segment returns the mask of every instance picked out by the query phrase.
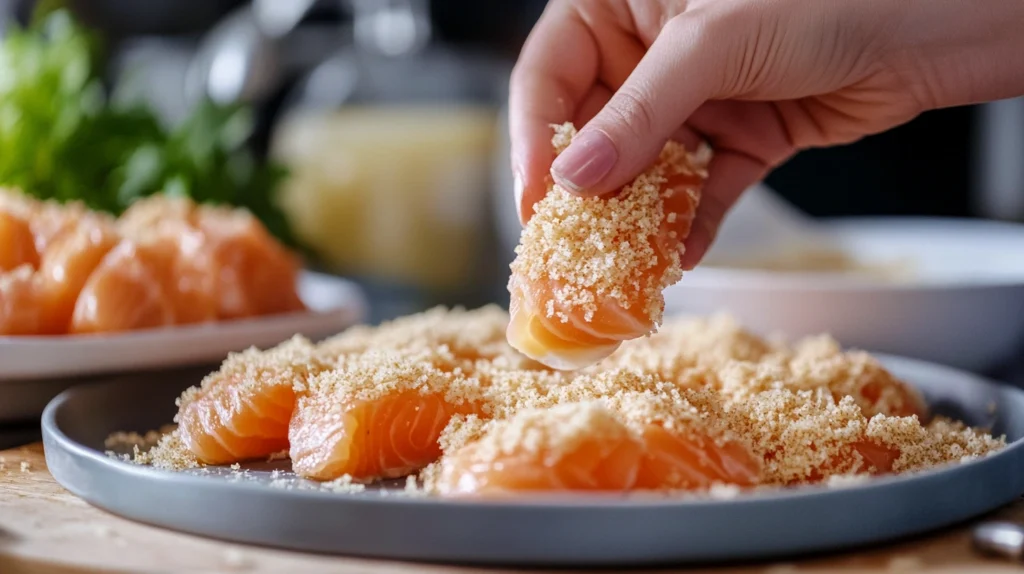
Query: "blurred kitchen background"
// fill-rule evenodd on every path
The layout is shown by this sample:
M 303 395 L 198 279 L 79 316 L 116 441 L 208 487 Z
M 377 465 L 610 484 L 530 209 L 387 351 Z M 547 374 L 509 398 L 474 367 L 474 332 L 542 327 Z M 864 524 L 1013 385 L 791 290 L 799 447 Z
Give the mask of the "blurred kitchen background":
M 249 143 L 259 156 L 283 163 L 290 172 L 280 189 L 279 202 L 299 239 L 311 249 L 316 267 L 357 279 L 369 290 L 374 322 L 436 304 L 506 303 L 505 279 L 518 233 L 512 202 L 503 110 L 508 75 L 520 46 L 545 5 L 543 0 L 81 0 L 65 2 L 83 22 L 102 33 L 108 55 L 106 80 L 119 94 L 149 102 L 169 124 L 180 120 L 204 96 L 222 103 L 245 102 L 256 112 L 256 129 Z M 769 185 L 814 216 L 871 214 L 965 216 L 1024 221 L 1024 99 L 986 105 L 931 112 L 896 130 L 841 148 L 807 151 L 771 175 Z M 0 0 L 0 22 L 27 21 L 35 3 L 28 0 Z

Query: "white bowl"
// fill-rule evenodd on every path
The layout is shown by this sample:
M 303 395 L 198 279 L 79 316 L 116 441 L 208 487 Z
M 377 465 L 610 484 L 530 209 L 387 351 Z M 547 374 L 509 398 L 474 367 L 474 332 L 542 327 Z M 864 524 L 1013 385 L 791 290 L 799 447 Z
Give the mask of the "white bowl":
M 865 263 L 882 263 L 905 258 L 912 262 L 911 276 L 896 281 L 857 273 L 787 272 L 702 266 L 686 274 L 680 282 L 666 291 L 666 314 L 704 314 L 727 311 L 756 332 L 781 334 L 790 338 L 828 332 L 845 346 L 918 358 L 970 370 L 982 371 L 994 368 L 1024 350 L 1024 225 L 974 220 L 887 217 L 838 219 L 829 221 L 846 253 Z

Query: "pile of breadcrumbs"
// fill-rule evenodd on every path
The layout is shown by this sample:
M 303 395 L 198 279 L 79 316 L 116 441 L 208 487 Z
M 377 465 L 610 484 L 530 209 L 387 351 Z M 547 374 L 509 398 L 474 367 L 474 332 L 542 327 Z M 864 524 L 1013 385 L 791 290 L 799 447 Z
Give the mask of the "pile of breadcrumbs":
M 438 441 L 447 454 L 473 443 L 475 456 L 485 459 L 515 450 L 555 452 L 602 433 L 629 432 L 653 422 L 672 428 L 695 428 L 716 440 L 740 441 L 764 464 L 758 482 L 761 487 L 820 483 L 840 485 L 869 476 L 876 468 L 852 447 L 865 442 L 899 452 L 891 472 L 906 473 L 985 456 L 1005 446 L 1004 440 L 952 420 L 929 416 L 919 396 L 866 352 L 846 351 L 826 335 L 789 343 L 758 338 L 725 316 L 667 322 L 657 334 L 625 343 L 615 354 L 595 366 L 575 372 L 552 371 L 520 355 L 505 342 L 508 313 L 495 306 L 472 310 L 439 308 L 374 327 L 356 327 L 317 345 L 297 338 L 269 351 L 252 350 L 229 357 L 224 368 L 249 369 L 250 379 L 287 376 L 297 388 L 327 387 L 335 397 L 348 392 L 367 400 L 398 390 L 445 384 L 448 401 L 479 404 L 485 416 L 454 416 Z M 199 466 L 174 431 L 160 435 L 112 437 L 112 443 L 134 443 L 132 461 L 173 470 Z M 419 481 L 435 493 L 439 463 L 422 470 Z M 350 483 L 344 476 L 333 484 Z

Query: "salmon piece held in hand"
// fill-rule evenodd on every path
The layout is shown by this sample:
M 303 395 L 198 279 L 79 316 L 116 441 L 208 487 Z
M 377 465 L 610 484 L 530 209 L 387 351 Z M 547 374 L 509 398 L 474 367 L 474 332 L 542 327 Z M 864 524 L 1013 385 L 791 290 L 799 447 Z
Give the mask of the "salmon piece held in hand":
M 507 334 L 509 343 L 524 354 L 552 368 L 567 370 L 584 368 L 612 354 L 624 341 L 647 335 L 657 330 L 664 310 L 663 290 L 682 278 L 681 255 L 695 215 L 711 154 L 707 146 L 690 155 L 680 144 L 668 141 L 654 165 L 612 197 L 581 198 L 556 185 L 535 207 L 535 214 L 524 229 L 509 283 L 511 320 Z M 574 132 L 569 124 L 558 129 L 554 142 L 559 151 L 565 148 Z
M 181 440 L 201 463 L 208 464 L 227 464 L 260 458 L 289 448 L 288 429 L 295 404 L 293 385 L 328 368 L 328 364 L 320 360 L 311 342 L 297 336 L 266 352 L 253 349 L 230 355 L 219 370 L 206 377 L 200 386 L 187 390 L 178 401 L 179 411 L 175 418 Z
M 436 460 L 441 454 L 438 438 L 453 416 L 473 412 L 477 409 L 476 384 L 460 374 L 440 370 L 423 359 L 388 352 L 370 352 L 363 356 L 350 358 L 339 368 L 312 378 L 299 396 L 289 433 L 290 453 L 294 471 L 301 476 L 318 480 L 332 480 L 346 475 L 360 481 L 403 476 L 421 469 Z

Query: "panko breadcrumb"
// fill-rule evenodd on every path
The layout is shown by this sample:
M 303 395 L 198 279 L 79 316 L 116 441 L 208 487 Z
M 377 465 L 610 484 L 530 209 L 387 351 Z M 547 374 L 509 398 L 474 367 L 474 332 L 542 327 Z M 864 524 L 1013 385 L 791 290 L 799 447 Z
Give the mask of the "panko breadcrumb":
M 597 439 L 616 440 L 633 436 L 631 432 L 621 421 L 617 414 L 598 401 L 558 405 L 543 409 L 525 409 L 508 418 L 492 420 L 481 426 L 479 438 L 468 442 L 467 447 L 472 447 L 472 460 L 476 462 L 492 462 L 501 456 L 520 455 L 543 455 L 555 458 L 572 451 L 583 441 Z
M 438 308 L 376 327 L 355 328 L 317 345 L 299 337 L 266 351 L 251 350 L 232 355 L 212 377 L 234 376 L 255 393 L 265 384 L 291 384 L 303 399 L 331 404 L 376 399 L 399 391 L 441 392 L 451 404 L 473 403 L 475 415 L 454 414 L 439 438 L 443 458 L 407 478 L 410 492 L 435 493 L 445 457 L 469 447 L 478 459 L 511 452 L 565 452 L 579 441 L 600 436 L 641 436 L 645 425 L 658 424 L 678 432 L 690 429 L 716 441 L 739 441 L 763 463 L 758 488 L 818 483 L 836 487 L 855 485 L 879 470 L 860 452 L 864 445 L 892 454 L 891 473 L 911 472 L 986 456 L 1005 447 L 1005 439 L 938 416 L 931 420 L 919 396 L 867 353 L 844 350 L 828 336 L 808 338 L 790 345 L 761 339 L 726 316 L 670 321 L 654 336 L 629 342 L 598 365 L 578 371 L 554 371 L 522 359 L 503 340 L 508 314 L 494 306 L 472 311 Z M 135 448 L 131 461 L 167 469 L 180 469 L 200 466 L 176 432 L 112 435 L 110 444 Z M 717 484 L 709 495 L 734 497 L 737 487 Z M 329 485 L 337 490 L 359 489 L 343 477 Z M 182 406 L 203 391 L 202 386 L 183 395 Z
M 242 394 L 259 394 L 264 387 L 281 385 L 301 386 L 307 378 L 332 367 L 335 364 L 323 356 L 315 345 L 304 337 L 297 335 L 287 341 L 268 350 L 262 351 L 253 347 L 238 353 L 231 353 L 218 370 L 204 378 L 200 385 L 186 390 L 176 402 L 180 412 L 207 392 L 213 386 L 228 380 L 237 385 Z
M 442 393 L 449 404 L 459 405 L 480 400 L 479 382 L 458 371 L 453 372 L 438 368 L 431 362 L 429 353 L 411 353 L 407 354 L 391 351 L 369 351 L 364 354 L 347 359 L 337 368 L 322 372 L 310 378 L 306 384 L 297 388 L 300 398 L 308 400 L 325 400 L 339 405 L 348 402 L 377 400 L 390 394 L 413 390 L 422 393 Z
M 376 327 L 362 325 L 354 327 L 321 343 L 320 348 L 327 355 L 343 355 L 360 354 L 372 349 L 399 351 L 435 351 L 444 347 L 458 359 L 472 361 L 477 359 L 520 358 L 508 344 L 504 333 L 508 322 L 508 313 L 496 305 L 489 305 L 476 309 L 434 307 L 424 312 L 387 321 Z
M 196 457 L 188 448 L 181 439 L 179 432 L 176 429 L 162 436 L 154 447 L 146 451 L 141 451 L 136 447 L 132 461 L 138 464 L 148 465 L 167 470 L 184 470 L 201 466 Z

